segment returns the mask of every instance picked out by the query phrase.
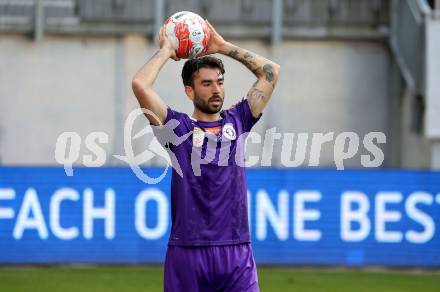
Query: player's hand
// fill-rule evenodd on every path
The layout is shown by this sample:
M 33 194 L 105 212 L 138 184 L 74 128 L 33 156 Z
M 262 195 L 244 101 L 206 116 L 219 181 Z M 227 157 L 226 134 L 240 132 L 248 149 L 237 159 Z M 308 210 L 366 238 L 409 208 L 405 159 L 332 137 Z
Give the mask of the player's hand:
M 160 29 L 159 33 L 158 38 L 159 47 L 164 50 L 165 50 L 170 54 L 170 58 L 171 58 L 176 61 L 178 61 L 181 59 L 176 56 L 176 52 L 171 42 L 167 36 L 165 30 L 164 26 L 163 25 Z
M 225 46 L 226 42 L 223 38 L 214 28 L 209 22 L 206 18 L 205 20 L 210 30 L 210 38 L 207 49 L 206 53 L 204 55 L 214 54 L 215 53 L 219 53 L 221 49 Z

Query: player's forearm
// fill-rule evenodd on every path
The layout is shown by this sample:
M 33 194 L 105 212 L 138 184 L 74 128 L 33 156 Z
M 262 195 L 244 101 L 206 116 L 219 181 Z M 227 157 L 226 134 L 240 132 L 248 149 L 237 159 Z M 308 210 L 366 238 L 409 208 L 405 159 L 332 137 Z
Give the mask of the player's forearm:
M 172 53 L 168 50 L 164 49 L 160 49 L 155 53 L 145 65 L 141 67 L 141 68 L 135 75 L 132 82 L 133 88 L 137 87 L 138 88 L 146 89 L 151 88 L 158 75 L 159 72 L 163 66 L 170 57 Z
M 271 83 L 274 87 L 278 79 L 280 66 L 274 62 L 256 54 L 228 42 L 227 42 L 220 48 L 219 52 L 232 58 L 240 62 L 246 66 L 257 78 L 266 80 L 267 82 Z

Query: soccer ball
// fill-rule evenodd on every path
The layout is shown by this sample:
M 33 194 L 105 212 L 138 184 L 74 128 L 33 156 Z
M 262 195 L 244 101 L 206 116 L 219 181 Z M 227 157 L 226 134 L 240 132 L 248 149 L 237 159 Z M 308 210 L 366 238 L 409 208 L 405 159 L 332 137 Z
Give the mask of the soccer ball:
M 164 22 L 166 35 L 172 43 L 176 51 L 176 56 L 180 58 L 195 58 L 206 51 L 210 36 L 210 31 L 204 19 L 197 14 L 187 11 L 182 11 L 176 13 L 171 16 Z

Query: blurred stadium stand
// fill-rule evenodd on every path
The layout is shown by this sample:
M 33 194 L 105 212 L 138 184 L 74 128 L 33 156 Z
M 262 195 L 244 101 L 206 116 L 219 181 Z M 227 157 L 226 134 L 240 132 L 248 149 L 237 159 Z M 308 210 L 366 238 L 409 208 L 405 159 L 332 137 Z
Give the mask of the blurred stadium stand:
M 166 16 L 181 10 L 194 11 L 209 19 L 226 38 L 231 38 L 253 50 L 266 55 L 283 64 L 283 76 L 275 94 L 278 98 L 269 106 L 258 132 L 277 125 L 280 131 L 293 132 L 353 131 L 361 135 L 375 130 L 387 133 L 384 167 L 440 168 L 440 83 L 433 80 L 440 75 L 438 51 L 440 44 L 440 18 L 435 8 L 440 8 L 439 1 L 411 0 L 228 0 L 222 1 L 188 0 L 0 0 L 0 61 L 6 65 L 1 69 L 0 128 L 0 165 L 29 164 L 56 164 L 53 157 L 56 138 L 61 132 L 69 130 L 81 132 L 83 138 L 91 131 L 105 130 L 110 134 L 109 152 L 118 154 L 122 153 L 122 126 L 128 111 L 137 106 L 132 98 L 128 104 L 130 77 L 156 47 L 147 40 L 152 38 Z M 175 78 L 181 65 L 168 64 L 163 73 L 167 77 L 157 83 L 158 89 L 170 96 L 181 95 L 180 83 L 171 89 L 166 78 Z M 233 68 L 229 76 L 247 82 L 251 79 L 226 59 L 227 65 Z M 333 166 L 333 150 L 323 148 L 321 166 Z M 241 82 L 231 82 L 232 96 L 242 94 Z M 189 111 L 191 105 L 179 107 L 181 97 L 167 100 L 178 109 Z M 16 112 L 21 112 L 34 121 L 31 126 L 19 121 Z M 360 167 L 359 155 L 347 162 L 347 167 Z M 275 150 L 274 164 L 281 167 L 280 158 Z M 33 126 L 48 134 L 41 135 L 34 131 Z M 91 98 L 95 111 L 90 113 Z M 151 161 L 150 165 L 160 165 L 159 161 Z M 145 140 L 136 145 L 141 150 Z M 271 41 L 271 46 L 265 45 L 262 41 Z M 255 146 L 252 151 L 264 151 Z M 32 143 L 32 150 L 25 147 Z
M 141 33 L 152 36 L 156 30 L 155 23 L 161 23 L 165 16 L 181 10 L 193 11 L 204 16 L 220 27 L 221 32 L 227 37 L 252 38 L 258 37 L 270 39 L 272 32 L 272 27 L 281 20 L 282 29 L 278 32 L 282 38 L 297 37 L 330 37 L 379 38 L 385 36 L 389 22 L 389 11 L 390 1 L 380 0 L 331 0 L 327 1 L 317 0 L 235 0 L 217 1 L 195 0 L 83 0 L 0 0 L 1 31 L 8 32 L 32 32 L 38 29 L 42 29 L 48 33 L 56 33 L 67 34 L 73 33 L 112 34 Z M 41 28 L 35 27 L 38 17 L 44 18 Z M 39 10 L 39 5 L 45 8 Z

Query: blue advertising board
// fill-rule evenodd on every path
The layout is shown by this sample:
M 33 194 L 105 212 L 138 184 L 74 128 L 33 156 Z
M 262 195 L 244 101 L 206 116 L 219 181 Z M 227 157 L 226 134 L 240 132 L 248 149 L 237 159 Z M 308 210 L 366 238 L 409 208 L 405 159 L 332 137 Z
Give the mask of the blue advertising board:
M 440 172 L 423 171 L 381 170 L 300 170 L 299 169 L 247 169 L 250 228 L 255 258 L 258 264 L 329 265 L 358 266 L 372 265 L 397 266 L 440 267 Z M 170 174 L 157 184 L 149 185 L 139 181 L 129 168 L 76 168 L 73 176 L 67 177 L 62 167 L 2 167 L 0 171 L 0 263 L 163 263 L 170 227 Z M 145 172 L 152 177 L 161 175 L 163 168 L 144 168 Z

